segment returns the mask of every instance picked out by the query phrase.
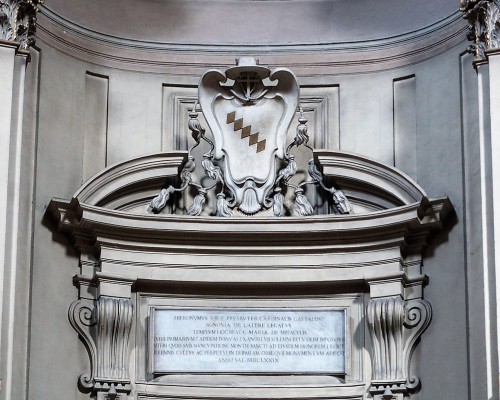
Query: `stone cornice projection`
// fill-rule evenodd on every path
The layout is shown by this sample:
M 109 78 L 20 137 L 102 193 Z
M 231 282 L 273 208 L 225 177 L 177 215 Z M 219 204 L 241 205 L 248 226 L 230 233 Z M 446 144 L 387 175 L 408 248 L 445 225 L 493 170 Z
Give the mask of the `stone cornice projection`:
M 235 57 L 258 55 L 261 63 L 271 68 L 293 68 L 294 73 L 298 76 L 310 77 L 346 74 L 383 71 L 411 65 L 431 58 L 448 50 L 453 46 L 462 45 L 467 26 L 459 11 L 430 25 L 414 31 L 392 37 L 348 42 L 302 43 L 237 44 L 225 43 L 207 45 L 184 43 L 154 42 L 117 37 L 104 33 L 91 30 L 59 15 L 47 5 L 41 8 L 38 24 L 37 37 L 46 44 L 74 57 L 99 65 L 126 70 L 198 77 L 209 68 L 225 69 L 229 65 L 233 64 Z
M 34 35 L 36 30 L 36 19 L 38 10 L 38 5 L 43 4 L 44 0 L 0 0 L 0 40 L 17 42 L 20 44 L 20 48 L 26 50 L 35 43 Z
M 474 54 L 476 62 L 486 59 L 486 51 L 499 48 L 500 22 L 499 18 L 500 12 L 500 0 L 462 0 L 460 9 L 469 23 L 469 28 L 468 39 L 473 42 L 469 48 L 470 52 Z

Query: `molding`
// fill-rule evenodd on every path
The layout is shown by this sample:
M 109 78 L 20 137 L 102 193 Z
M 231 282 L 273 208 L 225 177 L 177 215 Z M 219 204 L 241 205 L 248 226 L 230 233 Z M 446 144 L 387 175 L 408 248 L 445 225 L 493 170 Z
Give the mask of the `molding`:
M 422 188 L 407 175 L 398 169 L 367 157 L 352 153 L 336 151 L 314 150 L 314 157 L 317 163 L 323 168 L 323 172 L 325 176 L 334 178 L 335 182 L 342 188 L 370 192 L 379 199 L 379 205 L 383 208 L 388 208 L 381 200 L 386 200 L 394 207 L 411 204 L 418 201 L 427 196 Z
M 312 131 L 310 140 L 313 147 L 318 148 L 339 149 L 339 117 L 338 113 L 339 93 L 340 85 L 334 84 L 312 88 L 306 85 L 300 87 L 300 96 L 299 103 L 309 121 L 313 122 L 315 127 Z M 188 85 L 180 86 L 165 83 L 162 87 L 162 151 L 177 150 L 188 150 L 190 137 L 185 134 L 185 129 L 188 125 L 189 117 L 189 112 L 195 104 L 197 99 L 197 85 Z M 195 110 L 199 113 L 198 118 L 202 127 L 206 128 L 207 132 L 211 132 L 199 105 Z M 287 137 L 294 137 L 296 126 L 292 123 L 288 129 Z
M 52 199 L 47 210 L 57 222 L 58 228 L 69 235 L 80 255 L 81 273 L 74 278 L 74 284 L 80 288 L 80 298 L 70 306 L 69 320 L 85 344 L 90 360 L 90 369 L 79 377 L 80 389 L 88 391 L 98 400 L 125 400 L 132 391 L 136 398 L 148 399 L 152 396 L 195 398 L 269 398 L 269 381 L 265 386 L 255 377 L 255 384 L 239 387 L 232 383 L 226 387 L 223 380 L 214 385 L 213 377 L 199 385 L 207 377 L 177 376 L 152 377 L 129 376 L 128 368 L 131 358 L 129 343 L 134 316 L 131 296 L 135 293 L 150 295 L 190 298 L 202 301 L 222 297 L 239 301 L 267 293 L 275 301 L 280 292 L 297 301 L 296 289 L 301 288 L 301 299 L 325 299 L 325 293 L 356 293 L 363 298 L 370 293 L 366 319 L 373 344 L 373 378 L 361 368 L 344 382 L 314 377 L 314 386 L 274 385 L 283 399 L 325 398 L 361 399 L 370 394 L 375 400 L 401 400 L 419 389 L 419 378 L 410 375 L 411 358 L 419 338 L 430 322 L 432 308 L 421 296 L 426 277 L 422 270 L 422 259 L 427 243 L 454 212 L 448 198 L 429 200 L 415 182 L 395 169 L 358 155 L 323 150 L 315 153 L 327 178 L 343 177 L 343 184 L 369 191 L 372 197 L 382 199 L 387 207 L 378 211 L 343 215 L 316 215 L 304 217 L 237 217 L 231 218 L 125 212 L 119 208 L 133 195 L 146 197 L 152 184 L 163 185 L 157 177 L 177 173 L 186 155 L 182 152 L 162 153 L 137 158 L 108 168 L 92 178 L 69 200 Z M 139 300 L 135 319 L 139 321 L 143 306 Z M 147 340 L 138 329 L 134 338 L 140 342 Z M 365 303 L 360 301 L 359 321 L 364 321 L 361 314 Z M 138 349 L 134 348 L 132 357 L 137 361 Z M 356 344 L 364 349 L 364 340 Z
M 56 14 L 47 7 L 43 7 L 40 14 L 37 37 L 46 44 L 74 57 L 96 64 L 113 68 L 144 72 L 178 75 L 198 76 L 209 68 L 224 69 L 234 63 L 234 58 L 241 56 L 253 56 L 259 58 L 262 65 L 267 65 L 271 68 L 291 67 L 298 76 L 314 76 L 332 74 L 348 74 L 378 71 L 397 68 L 424 61 L 446 51 L 452 47 L 464 42 L 467 27 L 458 11 L 436 23 L 418 30 L 401 35 L 377 40 L 314 44 L 315 43 L 250 45 L 199 45 L 152 42 L 124 39 L 92 31 L 76 24 Z
M 74 196 L 83 202 L 104 207 L 118 207 L 123 204 L 117 200 L 123 191 L 135 192 L 139 189 L 144 189 L 151 186 L 156 187 L 163 184 L 166 178 L 178 176 L 180 167 L 186 160 L 186 152 L 170 152 L 144 156 L 116 164 L 107 168 L 90 178 L 78 191 Z
M 352 160 L 354 182 L 363 187 L 364 181 L 371 182 L 367 189 L 381 197 L 387 197 L 402 187 L 407 189 L 406 198 L 388 208 L 377 211 L 345 215 L 322 215 L 303 217 L 241 217 L 227 218 L 164 214 L 135 213 L 116 210 L 85 202 L 101 204 L 101 199 L 113 190 L 121 196 L 115 199 L 117 203 L 126 203 L 131 193 L 140 196 L 142 181 L 135 178 L 128 181 L 126 173 L 116 174 L 116 168 L 112 167 L 85 184 L 85 188 L 98 188 L 103 195 L 95 191 L 79 190 L 71 201 L 52 199 L 49 210 L 61 229 L 71 235 L 77 250 L 82 256 L 98 258 L 102 273 L 148 281 L 176 282 L 187 285 L 213 283 L 228 284 L 272 282 L 276 284 L 293 285 L 303 281 L 306 270 L 309 282 L 324 283 L 333 282 L 360 285 L 391 279 L 395 284 L 380 287 L 379 293 L 396 290 L 400 286 L 399 292 L 408 290 L 408 296 L 417 296 L 426 277 L 420 273 L 420 259 L 429 241 L 453 211 L 449 199 L 429 200 L 411 180 L 390 167 L 383 167 L 365 157 L 323 151 L 320 156 L 331 164 L 332 160 Z M 126 170 L 133 176 L 141 175 L 142 165 L 159 156 L 151 156 L 128 161 Z M 334 172 L 329 170 L 324 166 L 327 177 L 337 178 Z M 420 194 L 420 200 L 416 201 L 407 193 Z M 363 176 L 356 173 L 359 164 L 364 168 Z M 386 182 L 399 178 L 394 182 L 377 186 L 385 178 Z M 172 265 L 164 269 L 166 259 Z M 344 165 L 346 177 L 348 167 Z
M 357 238 L 357 242 L 349 247 L 360 249 L 367 245 L 373 248 L 386 246 L 388 242 L 380 240 L 380 235 L 385 234 L 389 238 L 396 239 L 394 244 L 404 247 L 404 242 L 418 240 L 416 245 L 425 246 L 427 239 L 423 232 L 430 233 L 441 228 L 444 221 L 451 214 L 452 208 L 448 198 L 432 200 L 424 198 L 422 202 L 366 214 L 353 214 L 344 216 L 326 215 L 281 218 L 277 217 L 250 218 L 242 217 L 227 218 L 211 217 L 198 217 L 165 214 L 151 215 L 132 214 L 79 203 L 77 199 L 70 201 L 53 199 L 48 208 L 59 224 L 60 229 L 72 231 L 75 241 L 95 240 L 98 235 L 101 247 L 111 240 L 121 238 L 121 247 L 132 249 L 139 246 L 159 249 L 167 244 L 193 247 L 193 251 L 214 247 L 225 247 L 229 253 L 231 246 L 236 249 L 247 248 L 250 252 L 253 248 L 265 253 L 265 248 L 276 253 L 285 249 L 295 252 L 301 252 L 306 248 L 311 249 L 342 248 L 352 239 Z M 306 241 L 302 232 L 310 232 Z

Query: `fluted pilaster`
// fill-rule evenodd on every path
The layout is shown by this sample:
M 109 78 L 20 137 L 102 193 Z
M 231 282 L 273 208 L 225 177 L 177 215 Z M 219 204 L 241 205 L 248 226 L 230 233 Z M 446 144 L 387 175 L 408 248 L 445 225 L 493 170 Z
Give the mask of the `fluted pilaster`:
M 101 297 L 97 303 L 98 337 L 97 351 L 98 355 L 97 371 L 98 377 L 120 381 L 129 381 L 127 352 L 132 321 L 132 305 L 130 299 L 107 297 Z

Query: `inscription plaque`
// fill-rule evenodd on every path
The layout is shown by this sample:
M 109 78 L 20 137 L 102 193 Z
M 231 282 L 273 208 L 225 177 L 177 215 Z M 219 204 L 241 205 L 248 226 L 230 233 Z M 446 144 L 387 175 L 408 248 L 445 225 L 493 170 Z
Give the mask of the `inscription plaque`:
M 346 369 L 346 309 L 285 309 L 219 309 L 153 308 L 150 330 L 150 352 L 152 373 L 295 373 L 344 374 Z

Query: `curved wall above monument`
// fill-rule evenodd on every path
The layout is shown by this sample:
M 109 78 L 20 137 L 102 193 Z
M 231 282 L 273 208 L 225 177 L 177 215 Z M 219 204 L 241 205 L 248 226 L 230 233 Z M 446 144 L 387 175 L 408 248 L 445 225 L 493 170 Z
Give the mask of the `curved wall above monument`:
M 466 24 L 454 3 L 443 1 L 425 2 L 417 7 L 409 0 L 396 2 L 382 1 L 373 2 L 367 1 L 346 2 L 325 0 L 305 1 L 216 1 L 189 1 L 146 2 L 90 2 L 82 15 L 80 7 L 71 2 L 55 1 L 41 8 L 38 25 L 38 37 L 69 54 L 87 61 L 121 69 L 183 75 L 200 75 L 208 65 L 221 67 L 233 64 L 235 55 L 258 55 L 262 62 L 272 67 L 291 66 L 298 75 L 319 75 L 331 73 L 367 72 L 399 67 L 429 59 L 464 39 Z
M 458 4 L 445 0 L 423 2 L 416 6 L 413 0 L 342 1 L 320 0 L 279 0 L 257 1 L 225 0 L 184 0 L 123 2 L 119 0 L 109 0 L 104 3 L 96 0 L 85 2 L 83 13 L 81 3 L 62 0 L 52 0 L 45 5 L 45 9 L 81 27 L 106 36 L 143 42 L 186 45 L 236 45 L 240 46 L 255 45 L 294 45 L 330 43 L 351 43 L 388 38 L 417 31 L 441 21 L 458 11 Z

